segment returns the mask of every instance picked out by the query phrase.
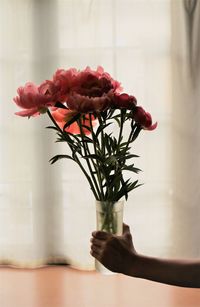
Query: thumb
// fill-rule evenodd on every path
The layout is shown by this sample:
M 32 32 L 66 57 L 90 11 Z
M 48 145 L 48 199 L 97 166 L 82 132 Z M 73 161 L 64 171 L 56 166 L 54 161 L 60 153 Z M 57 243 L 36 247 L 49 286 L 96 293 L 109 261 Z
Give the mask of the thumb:
M 130 228 L 127 224 L 123 223 L 123 235 L 127 235 L 125 234 L 130 233 Z

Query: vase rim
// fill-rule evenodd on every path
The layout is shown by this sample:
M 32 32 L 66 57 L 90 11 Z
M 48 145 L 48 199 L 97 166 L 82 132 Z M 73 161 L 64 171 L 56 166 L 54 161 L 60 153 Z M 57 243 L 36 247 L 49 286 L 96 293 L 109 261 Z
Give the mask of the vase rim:
M 124 200 L 113 201 L 101 200 L 103 201 L 99 200 L 96 200 L 96 203 L 124 203 Z

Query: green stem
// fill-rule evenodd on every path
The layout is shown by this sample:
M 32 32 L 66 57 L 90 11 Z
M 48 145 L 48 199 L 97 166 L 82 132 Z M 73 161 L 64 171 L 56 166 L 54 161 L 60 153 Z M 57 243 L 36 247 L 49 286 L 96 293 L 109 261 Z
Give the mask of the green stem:
M 74 155 L 75 161 L 79 166 L 86 177 L 88 181 L 92 191 L 96 199 L 99 197 L 97 195 L 91 179 L 90 177 L 85 170 L 79 159 L 76 154 L 76 152 Z M 47 113 L 51 120 L 54 124 L 60 133 L 63 135 L 67 142 L 73 154 L 73 149 L 70 145 L 69 140 L 71 143 L 71 139 L 70 136 L 65 133 L 64 134 L 62 130 L 59 126 L 54 119 L 49 110 L 47 110 Z
M 96 200 L 100 200 L 101 194 L 100 196 L 100 191 L 95 177 L 91 166 L 89 158 L 86 157 L 86 163 L 87 163 L 88 167 L 89 170 L 92 178 L 92 180 L 96 189 Z M 78 123 L 80 130 L 81 133 L 80 133 L 82 141 L 84 151 L 85 155 L 86 156 L 89 154 L 90 156 L 90 152 L 88 147 L 84 140 L 84 134 L 81 121 L 82 120 L 78 119 Z
M 105 203 L 101 205 L 103 205 L 103 210 L 102 215 L 103 221 L 102 225 L 101 230 L 104 230 L 110 233 L 111 233 L 115 234 L 116 232 L 115 218 L 113 213 L 114 203 L 115 202 L 105 202 Z
M 129 144 L 133 142 L 138 136 L 141 130 L 142 129 L 135 124 L 133 127 L 133 128 L 129 136 L 126 147 L 125 152 L 127 151 Z M 135 133 L 135 137 L 134 135 Z
M 104 193 L 102 183 L 102 179 L 100 170 L 99 166 L 99 162 L 97 158 L 96 160 L 97 168 L 93 162 L 93 165 L 97 173 L 97 175 L 98 179 L 101 192 L 101 199 L 99 200 L 104 200 Z M 95 136 L 93 128 L 91 114 L 89 114 L 89 118 L 91 131 L 93 141 L 94 151 L 96 155 L 98 155 L 96 145 L 99 147 L 98 139 L 95 139 Z
M 117 146 L 116 150 L 116 154 L 117 156 L 120 150 L 120 144 L 122 136 L 123 129 L 124 123 L 124 116 L 126 112 L 126 110 L 122 109 L 121 108 L 120 125 L 120 129 L 119 133 Z M 115 169 L 115 175 L 118 171 L 119 164 Z M 118 192 L 116 191 L 116 187 L 114 185 L 114 193 Z
M 105 146 L 103 146 L 104 140 L 103 142 L 104 138 L 104 134 L 102 129 L 101 131 L 101 152 L 102 150 L 104 157 L 105 155 Z M 100 125 L 103 125 L 103 122 L 100 114 L 98 114 L 98 120 Z
M 50 118 L 58 130 L 63 134 L 63 131 L 62 130 L 54 119 L 53 116 L 52 116 L 50 111 L 48 110 L 47 109 L 47 113 Z
M 105 157 L 106 151 L 104 143 L 104 133 L 102 129 L 101 131 L 101 151 L 104 157 Z M 105 193 L 105 200 L 106 198 L 110 194 L 109 191 L 109 183 L 106 173 L 105 174 L 104 169 L 102 166 L 102 171 L 107 184 L 106 189 L 108 190 Z M 99 125 L 103 125 L 104 124 L 102 119 L 101 117 L 101 113 L 100 113 L 96 116 L 98 116 Z
M 136 131 L 133 131 L 132 135 L 131 142 L 135 141 L 139 134 L 142 129 L 141 127 L 137 126 L 135 130 Z
M 121 113 L 120 120 L 121 118 L 120 123 L 120 128 L 118 140 L 117 149 L 117 153 L 119 151 L 119 147 L 121 140 L 123 128 L 124 122 L 124 111 L 125 110 L 121 109 Z

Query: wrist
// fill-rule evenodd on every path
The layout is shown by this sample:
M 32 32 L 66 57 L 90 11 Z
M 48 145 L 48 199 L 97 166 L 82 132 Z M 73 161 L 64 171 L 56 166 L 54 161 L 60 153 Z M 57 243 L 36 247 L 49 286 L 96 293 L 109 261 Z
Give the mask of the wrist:
M 124 270 L 123 274 L 134 277 L 139 277 L 139 275 L 141 264 L 140 265 L 141 260 L 141 256 L 134 251 L 135 252 L 130 252 L 127 259 L 125 259 L 125 263 Z

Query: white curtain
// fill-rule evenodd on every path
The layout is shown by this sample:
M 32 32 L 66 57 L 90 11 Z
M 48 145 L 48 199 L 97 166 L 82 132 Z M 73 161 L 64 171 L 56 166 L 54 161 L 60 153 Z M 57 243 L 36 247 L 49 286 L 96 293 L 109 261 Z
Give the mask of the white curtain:
M 183 205 L 174 199 L 174 194 L 181 196 L 181 202 L 188 200 L 194 190 L 174 188 L 175 173 L 178 179 L 190 179 L 190 185 L 194 184 L 198 193 L 198 185 L 195 158 L 198 165 L 198 149 L 194 149 L 196 143 L 192 143 L 197 135 L 197 129 L 190 131 L 195 131 L 193 139 L 184 144 L 192 154 L 193 172 L 189 174 L 191 167 L 187 163 L 187 172 L 183 174 L 182 166 L 188 157 L 183 154 L 182 144 L 175 144 L 177 148 L 176 157 L 182 157 L 176 165 L 172 167 L 174 160 L 172 135 L 177 140 L 180 132 L 182 140 L 189 136 L 187 112 L 183 114 L 188 125 L 183 127 L 180 110 L 183 100 L 179 98 L 172 100 L 172 79 L 177 76 L 172 75 L 171 62 L 172 57 L 179 68 L 184 69 L 180 60 L 181 47 L 176 40 L 178 59 L 171 55 L 171 15 L 176 14 L 183 14 L 183 2 L 179 0 L 180 6 L 172 9 L 170 0 L 9 0 L 1 0 L 0 5 L 0 76 L 1 80 L 0 97 L 0 215 L 0 263 L 7 263 L 23 267 L 34 267 L 50 263 L 68 263 L 77 268 L 84 269 L 94 269 L 94 262 L 89 253 L 90 247 L 90 234 L 95 228 L 95 202 L 88 185 L 80 170 L 71 161 L 61 161 L 51 166 L 48 161 L 53 155 L 68 151 L 67 146 L 54 143 L 56 135 L 44 127 L 50 124 L 46 116 L 28 119 L 15 116 L 17 109 L 12 100 L 16 93 L 17 87 L 30 80 L 38 84 L 46 79 L 50 79 L 57 68 L 66 68 L 75 67 L 81 69 L 88 65 L 95 69 L 98 65 L 102 65 L 112 76 L 121 81 L 125 91 L 136 96 L 139 104 L 152 114 L 154 121 L 158 121 L 158 128 L 153 132 L 142 132 L 132 150 L 141 157 L 134 163 L 144 171 L 137 177 L 144 185 L 131 193 L 125 206 L 124 221 L 130 225 L 133 233 L 136 249 L 143 253 L 160 256 L 168 256 L 174 253 L 174 244 L 178 255 L 180 242 L 173 236 L 179 230 L 178 238 L 186 235 L 189 226 L 179 227 L 177 221 L 184 217 L 184 223 L 193 223 L 189 216 L 190 210 L 182 211 Z M 198 125 L 198 96 L 184 100 L 185 104 L 196 103 L 190 114 L 190 119 Z M 196 193 L 196 202 L 190 199 L 188 209 L 192 207 L 196 213 L 198 198 Z M 195 239 L 197 229 L 193 227 L 190 232 Z M 187 83 L 182 84 L 180 79 L 179 88 L 187 89 Z M 179 119 L 173 123 L 176 127 L 172 125 L 174 117 Z M 179 116 L 174 113 L 178 108 Z M 181 126 L 188 132 L 183 133 Z M 182 77 L 183 71 L 178 72 Z M 194 212 L 193 219 L 197 218 Z
M 200 67 L 200 2 L 196 0 L 185 0 L 183 1 L 172 1 L 172 8 L 172 88 L 173 98 L 172 119 L 173 151 L 172 170 L 174 175 L 173 180 L 173 209 L 172 213 L 173 219 L 173 224 L 172 231 L 174 246 L 173 254 L 188 257 L 200 257 L 200 241 L 199 237 L 200 229 L 200 225 L 199 221 L 200 217 L 200 142 Z

